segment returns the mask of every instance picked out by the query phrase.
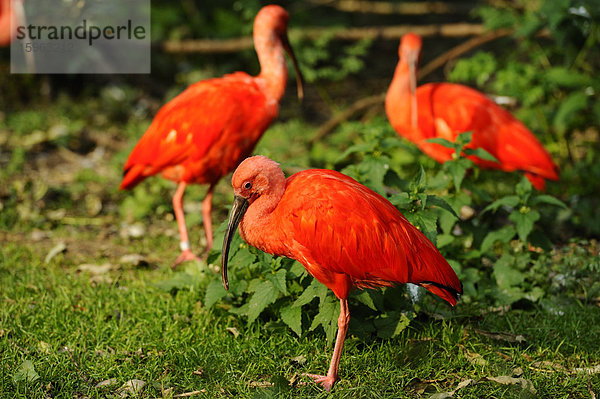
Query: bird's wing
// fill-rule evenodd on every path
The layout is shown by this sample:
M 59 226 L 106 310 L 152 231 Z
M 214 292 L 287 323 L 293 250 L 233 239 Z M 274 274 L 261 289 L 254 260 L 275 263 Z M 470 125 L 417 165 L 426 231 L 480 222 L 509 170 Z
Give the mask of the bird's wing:
M 264 119 L 266 98 L 250 76 L 243 73 L 237 73 L 220 78 L 202 81 L 192 85 L 160 109 L 150 126 L 132 151 L 124 167 L 126 174 L 122 187 L 126 185 L 127 171 L 143 170 L 144 177 L 185 162 L 199 160 L 219 141 L 226 142 L 228 136 L 244 133 L 244 128 L 254 121 Z M 248 137 L 248 141 L 252 141 L 254 137 Z M 251 136 L 256 132 L 251 132 L 247 135 Z M 131 183 L 136 179 L 130 178 Z
M 501 168 L 506 171 L 523 170 L 550 179 L 558 179 L 557 168 L 549 154 L 531 131 L 521 122 L 505 109 L 495 103 L 482 93 L 462 85 L 446 83 L 424 85 L 423 95 L 424 111 L 430 113 L 435 129 L 435 137 L 441 137 L 453 141 L 459 133 L 470 131 L 473 132 L 470 148 L 483 148 L 499 160 Z M 498 163 L 477 159 L 473 159 L 478 165 L 492 167 L 499 167 Z M 418 104 L 421 105 L 421 97 Z
M 278 208 L 286 209 L 287 228 L 297 246 L 289 250 L 302 253 L 290 255 L 299 260 L 304 257 L 308 262 L 307 269 L 317 277 L 322 270 L 311 270 L 310 268 L 319 268 L 349 276 L 355 286 L 361 287 L 378 286 L 410 282 L 420 284 L 431 290 L 426 284 L 445 287 L 449 293 L 435 293 L 451 302 L 461 290 L 461 285 L 455 273 L 432 243 L 401 214 L 389 201 L 345 175 L 330 170 L 312 170 L 298 173 L 288 179 L 288 185 Z

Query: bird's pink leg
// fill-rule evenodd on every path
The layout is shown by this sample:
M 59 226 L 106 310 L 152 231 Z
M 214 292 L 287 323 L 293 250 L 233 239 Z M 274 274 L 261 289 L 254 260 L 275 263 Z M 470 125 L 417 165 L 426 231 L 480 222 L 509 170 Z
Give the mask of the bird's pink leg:
M 338 330 L 334 350 L 327 375 L 326 376 L 311 374 L 306 374 L 314 379 L 314 381 L 322 385 L 327 392 L 332 388 L 338 377 L 339 363 L 346 335 L 350 319 L 350 315 L 348 307 L 347 299 L 340 299 L 340 314 L 338 320 Z
M 206 235 L 206 239 L 207 245 L 205 255 L 207 257 L 213 245 L 212 221 L 211 218 L 212 203 L 213 191 L 214 185 L 210 185 L 207 193 L 202 203 L 202 209 L 204 226 Z
M 195 260 L 199 259 L 191 252 L 189 240 L 185 222 L 183 207 L 183 195 L 187 184 L 184 182 L 180 182 L 172 200 L 175 215 L 178 225 L 180 236 L 180 247 L 182 252 L 171 267 L 174 268 L 184 261 Z

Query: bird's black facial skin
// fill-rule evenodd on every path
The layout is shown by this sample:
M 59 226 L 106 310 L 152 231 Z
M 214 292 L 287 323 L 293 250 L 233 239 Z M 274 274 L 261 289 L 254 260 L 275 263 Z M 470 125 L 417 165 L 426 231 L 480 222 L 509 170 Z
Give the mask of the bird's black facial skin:
M 249 205 L 248 199 L 240 196 L 236 195 L 233 203 L 228 222 L 228 225 L 224 239 L 222 250 L 222 263 L 221 268 L 223 285 L 226 290 L 229 288 L 227 274 L 228 255 L 231 242 L 239 224 Z M 249 181 L 245 184 L 251 184 Z

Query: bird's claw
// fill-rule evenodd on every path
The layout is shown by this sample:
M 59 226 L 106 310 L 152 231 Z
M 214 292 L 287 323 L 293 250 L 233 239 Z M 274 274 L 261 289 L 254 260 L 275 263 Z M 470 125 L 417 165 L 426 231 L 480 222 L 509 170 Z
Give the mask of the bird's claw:
M 174 269 L 180 264 L 187 261 L 191 261 L 195 260 L 200 261 L 200 259 L 189 250 L 184 250 L 178 257 L 175 262 L 171 267 Z
M 332 376 L 326 376 L 314 374 L 305 373 L 302 375 L 312 378 L 314 382 L 321 385 L 326 391 L 330 391 L 334 384 L 336 380 L 336 378 Z

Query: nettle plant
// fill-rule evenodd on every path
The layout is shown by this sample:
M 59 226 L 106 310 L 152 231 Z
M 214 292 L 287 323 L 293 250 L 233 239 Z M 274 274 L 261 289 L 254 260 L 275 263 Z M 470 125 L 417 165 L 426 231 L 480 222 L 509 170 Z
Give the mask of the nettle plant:
M 214 275 L 206 287 L 203 304 L 208 308 L 221 308 L 232 314 L 244 317 L 249 325 L 261 317 L 261 323 L 267 322 L 267 328 L 288 327 L 299 336 L 319 328 L 325 332 L 328 342 L 333 343 L 337 329 L 337 318 L 339 314 L 339 301 L 325 286 L 309 275 L 299 262 L 285 257 L 274 257 L 248 245 L 236 234 L 230 248 L 229 274 L 230 291 L 225 291 L 219 275 Z M 384 338 L 392 337 L 407 327 L 414 314 L 409 303 L 398 306 L 398 288 L 380 292 L 370 291 L 355 291 L 349 299 L 353 308 L 353 317 L 351 323 L 351 331 L 354 335 L 363 336 L 376 332 L 377 336 Z M 216 262 L 221 254 L 213 252 L 208 262 Z M 216 234 L 216 241 L 224 234 L 225 223 Z

